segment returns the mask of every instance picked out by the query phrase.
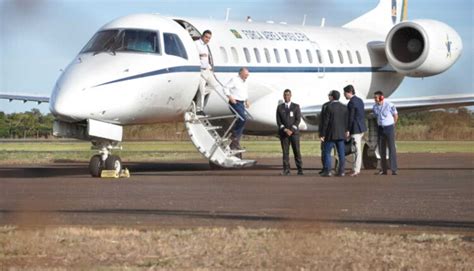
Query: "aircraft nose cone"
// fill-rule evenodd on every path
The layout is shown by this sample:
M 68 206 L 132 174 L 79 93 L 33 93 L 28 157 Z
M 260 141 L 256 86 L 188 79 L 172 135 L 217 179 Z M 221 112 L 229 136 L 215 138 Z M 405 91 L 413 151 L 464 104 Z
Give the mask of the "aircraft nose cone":
M 61 120 L 70 122 L 73 121 L 78 121 L 82 120 L 81 115 L 80 117 L 80 112 L 77 108 L 78 100 L 74 96 L 72 90 L 62 88 L 60 84 L 58 83 L 53 91 L 50 101 L 50 110 L 55 117 Z

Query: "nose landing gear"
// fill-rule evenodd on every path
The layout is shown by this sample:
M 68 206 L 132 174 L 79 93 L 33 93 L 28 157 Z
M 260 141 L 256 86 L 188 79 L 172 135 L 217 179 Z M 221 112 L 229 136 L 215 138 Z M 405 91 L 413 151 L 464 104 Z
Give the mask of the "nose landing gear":
M 89 170 L 92 177 L 100 177 L 103 170 L 114 170 L 118 174 L 122 169 L 122 162 L 119 156 L 110 154 L 112 149 L 121 149 L 121 147 L 117 146 L 117 143 L 114 144 L 110 142 L 93 142 L 92 150 L 93 149 L 99 150 L 99 154 L 92 156 L 89 163 Z

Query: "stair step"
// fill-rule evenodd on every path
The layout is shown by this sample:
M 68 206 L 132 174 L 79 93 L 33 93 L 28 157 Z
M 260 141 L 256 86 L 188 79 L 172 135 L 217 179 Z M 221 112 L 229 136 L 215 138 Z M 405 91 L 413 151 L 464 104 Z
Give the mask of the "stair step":
M 244 153 L 247 151 L 244 149 L 240 150 L 231 150 L 228 152 L 232 155 Z
M 223 119 L 232 118 L 236 118 L 236 116 L 234 115 L 226 115 L 222 116 L 216 116 L 212 117 L 208 116 L 205 118 L 208 120 L 214 120 Z
M 217 130 L 222 128 L 222 126 L 207 126 L 205 127 L 207 131 L 211 130 Z
M 255 165 L 256 161 L 252 160 L 243 160 L 235 156 L 236 155 L 245 152 L 245 150 L 229 150 L 228 143 L 231 140 L 227 137 L 222 138 L 215 130 L 223 128 L 222 126 L 214 126 L 208 121 L 211 119 L 221 119 L 227 117 L 235 118 L 235 115 L 227 116 L 210 117 L 206 116 L 196 115 L 192 112 L 185 112 L 185 125 L 191 140 L 201 154 L 215 164 L 225 168 L 240 168 Z

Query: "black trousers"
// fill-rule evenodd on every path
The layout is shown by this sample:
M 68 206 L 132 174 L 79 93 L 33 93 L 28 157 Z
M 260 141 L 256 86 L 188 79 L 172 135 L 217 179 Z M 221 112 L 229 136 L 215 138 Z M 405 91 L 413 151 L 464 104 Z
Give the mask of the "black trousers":
M 381 166 L 383 172 L 387 172 L 386 150 L 388 145 L 389 152 L 390 167 L 393 172 L 396 172 L 398 168 L 397 165 L 397 157 L 395 143 L 395 128 L 393 124 L 389 126 L 378 126 L 378 142 L 379 150 L 381 158 Z
M 291 136 L 280 136 L 280 138 L 283 154 L 283 170 L 286 171 L 290 171 L 289 153 L 290 143 L 293 150 L 296 166 L 298 170 L 298 171 L 302 171 L 303 164 L 302 162 L 300 150 L 300 144 L 299 135 L 293 135 Z

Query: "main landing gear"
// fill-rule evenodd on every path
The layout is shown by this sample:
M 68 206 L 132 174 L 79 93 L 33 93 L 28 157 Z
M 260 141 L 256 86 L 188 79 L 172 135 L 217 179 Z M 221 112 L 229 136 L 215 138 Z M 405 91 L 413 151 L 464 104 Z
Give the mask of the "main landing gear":
M 92 156 L 89 163 L 89 170 L 92 177 L 100 177 L 102 170 L 114 170 L 118 174 L 122 169 L 122 162 L 119 156 L 111 154 L 112 149 L 121 149 L 121 147 L 117 145 L 119 142 L 92 142 L 93 145 L 91 149 L 99 150 L 99 154 Z
M 365 169 L 375 169 L 377 168 L 378 160 L 376 153 L 377 143 L 377 122 L 375 118 L 369 116 L 368 121 L 368 138 L 365 143 L 363 148 L 362 159 L 363 165 Z

